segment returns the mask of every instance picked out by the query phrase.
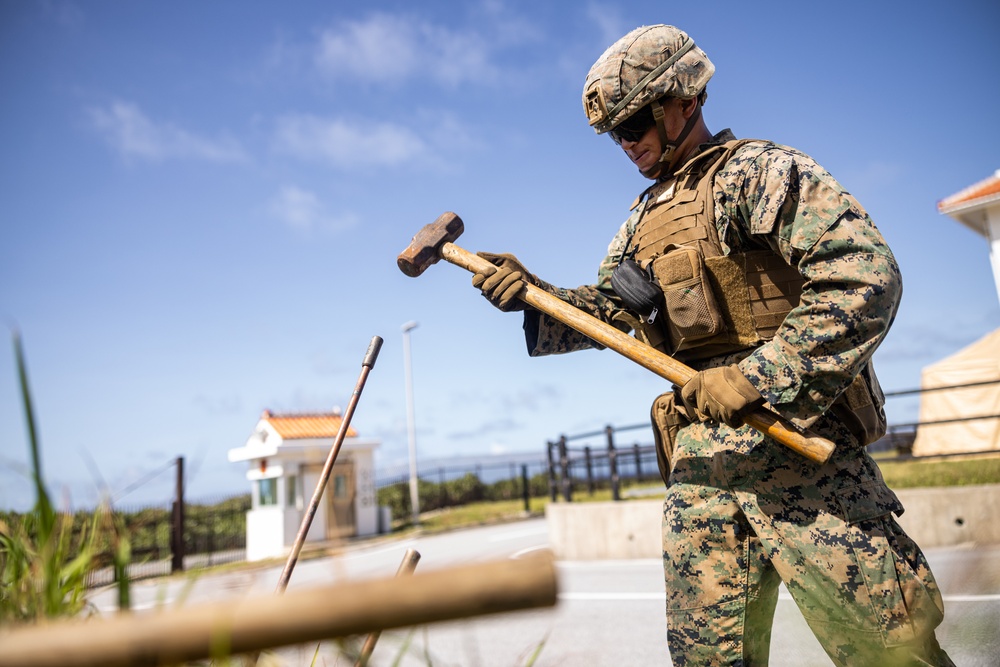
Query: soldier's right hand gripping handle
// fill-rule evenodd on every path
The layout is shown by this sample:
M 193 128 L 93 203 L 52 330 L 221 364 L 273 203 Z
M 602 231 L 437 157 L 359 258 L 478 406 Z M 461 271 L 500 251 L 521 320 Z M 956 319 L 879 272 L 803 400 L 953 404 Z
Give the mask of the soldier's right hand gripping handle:
M 500 254 L 480 252 L 476 254 L 497 268 L 490 273 L 487 267 L 474 273 L 471 284 L 481 291 L 484 297 L 494 306 L 504 312 L 523 311 L 527 306 L 520 297 L 527 284 L 537 284 L 537 280 L 513 254 Z

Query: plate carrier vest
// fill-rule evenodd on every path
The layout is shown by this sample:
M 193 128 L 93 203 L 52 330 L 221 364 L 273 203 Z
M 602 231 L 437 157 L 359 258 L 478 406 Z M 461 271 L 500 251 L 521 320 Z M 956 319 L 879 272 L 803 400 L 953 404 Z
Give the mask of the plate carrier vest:
M 671 188 L 660 182 L 646 190 L 632 205 L 640 217 L 628 245 L 634 246 L 634 258 L 644 269 L 650 269 L 664 292 L 666 307 L 666 332 L 656 324 L 640 321 L 637 333 L 655 347 L 685 362 L 727 354 L 755 346 L 772 338 L 788 313 L 798 304 L 804 281 L 796 268 L 788 265 L 774 250 L 764 249 L 725 254 L 715 224 L 714 177 L 740 146 L 754 140 L 734 140 L 710 148 L 695 157 L 676 174 Z
M 769 248 L 725 254 L 715 223 L 714 177 L 742 145 L 756 140 L 733 140 L 707 149 L 686 164 L 669 183 L 654 183 L 631 205 L 639 219 L 623 253 L 627 257 L 629 245 L 634 248 L 634 258 L 643 269 L 649 269 L 663 291 L 667 314 L 653 323 L 629 316 L 638 338 L 688 364 L 751 349 L 773 338 L 788 313 L 799 303 L 804 281 L 798 270 Z M 869 361 L 832 407 L 862 446 L 872 443 L 886 433 L 883 395 Z

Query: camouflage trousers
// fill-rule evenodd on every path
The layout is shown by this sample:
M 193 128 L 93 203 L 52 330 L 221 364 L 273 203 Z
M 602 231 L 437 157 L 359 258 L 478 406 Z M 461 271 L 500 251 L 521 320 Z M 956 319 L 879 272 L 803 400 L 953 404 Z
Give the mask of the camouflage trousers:
M 828 464 L 816 465 L 746 426 L 735 430 L 719 424 L 693 424 L 683 427 L 676 437 L 663 513 L 663 557 L 667 598 L 667 633 L 671 660 L 676 667 L 711 665 L 767 665 L 772 623 L 780 582 L 784 583 L 820 643 L 836 665 L 952 665 L 935 639 L 934 630 L 943 618 L 943 601 L 923 553 L 892 518 L 903 510 L 894 493 L 887 488 L 874 461 L 862 447 L 838 447 Z M 839 443 L 854 443 L 844 426 L 825 418 L 813 429 Z

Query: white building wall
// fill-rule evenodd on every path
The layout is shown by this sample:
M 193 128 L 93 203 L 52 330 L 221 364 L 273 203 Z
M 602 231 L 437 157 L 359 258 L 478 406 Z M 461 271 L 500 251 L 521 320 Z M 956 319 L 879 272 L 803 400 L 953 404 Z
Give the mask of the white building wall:
M 283 510 L 284 518 L 283 526 L 284 530 L 284 546 L 291 547 L 295 542 L 301 523 L 303 512 L 303 503 L 301 495 L 301 481 L 299 477 L 299 465 L 284 465 L 284 475 L 281 479 L 279 492 Z
M 279 506 L 268 506 L 253 509 L 247 512 L 247 561 L 254 561 L 283 556 L 287 551 L 281 540 L 283 534 L 284 510 Z
M 303 512 L 294 508 L 285 507 L 283 510 L 284 520 L 283 524 L 284 534 L 284 546 L 291 548 L 294 544 L 301 524 Z
M 988 233 L 988 239 L 990 243 L 990 258 L 997 290 L 998 298 L 1000 298 L 1000 204 L 991 206 L 986 213 L 987 217 L 986 225 Z
M 374 535 L 378 533 L 378 509 L 376 496 L 374 463 L 372 450 L 368 449 L 356 453 L 354 457 L 355 471 L 357 483 L 356 487 L 357 491 L 355 502 L 356 529 L 358 536 Z

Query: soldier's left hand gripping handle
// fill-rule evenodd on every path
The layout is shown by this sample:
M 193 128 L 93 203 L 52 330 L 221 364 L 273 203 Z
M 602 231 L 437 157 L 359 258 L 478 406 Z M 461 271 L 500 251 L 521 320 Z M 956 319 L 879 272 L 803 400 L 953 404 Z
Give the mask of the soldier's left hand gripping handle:
M 693 369 L 584 312 L 531 284 L 527 284 L 520 298 L 527 304 L 628 358 L 676 385 L 683 385 L 696 373 Z M 407 276 L 416 277 L 441 258 L 473 273 L 486 271 L 492 265 L 486 260 L 457 246 L 453 242 L 464 232 L 464 223 L 455 213 L 446 212 L 420 230 L 413 238 L 410 244 L 397 258 L 397 265 Z M 826 462 L 833 452 L 835 445 L 829 440 L 802 430 L 781 416 L 765 408 L 760 408 L 744 418 L 747 424 L 818 464 Z

